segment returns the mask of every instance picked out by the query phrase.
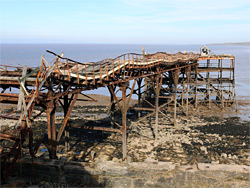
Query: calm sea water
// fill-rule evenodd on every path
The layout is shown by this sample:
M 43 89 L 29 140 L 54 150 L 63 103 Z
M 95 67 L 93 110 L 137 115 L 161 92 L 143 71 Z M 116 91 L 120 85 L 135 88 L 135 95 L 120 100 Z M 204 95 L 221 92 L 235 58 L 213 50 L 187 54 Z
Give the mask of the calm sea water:
M 122 54 L 131 52 L 140 53 L 142 52 L 142 45 L 127 45 L 85 44 L 0 44 L 0 64 L 4 64 L 16 66 L 22 66 L 26 64 L 29 66 L 36 66 L 40 65 L 40 59 L 42 54 L 44 54 L 47 61 L 51 61 L 54 57 L 53 55 L 46 53 L 46 49 L 52 51 L 58 54 L 64 51 L 64 56 L 81 62 L 93 62 L 101 60 L 107 58 L 113 58 Z M 236 86 L 237 94 L 239 99 L 250 99 L 250 46 L 235 46 L 213 45 L 208 45 L 208 47 L 213 53 L 218 54 L 233 54 L 236 58 Z M 186 51 L 199 52 L 202 45 L 145 45 L 145 51 L 148 53 L 163 52 L 174 53 L 186 50 Z M 96 91 L 91 91 L 88 93 L 97 93 L 102 94 L 109 95 L 108 90 L 103 88 Z

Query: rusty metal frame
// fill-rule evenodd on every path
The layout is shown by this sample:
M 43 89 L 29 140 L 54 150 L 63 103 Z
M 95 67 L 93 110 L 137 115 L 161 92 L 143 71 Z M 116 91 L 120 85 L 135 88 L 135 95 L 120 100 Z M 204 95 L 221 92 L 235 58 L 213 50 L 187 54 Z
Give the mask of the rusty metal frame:
M 99 62 L 81 63 L 54 53 L 50 51 L 46 51 L 56 56 L 56 58 L 48 64 L 43 55 L 41 59 L 41 65 L 39 69 L 27 67 L 29 74 L 22 73 L 23 67 L 15 67 L 3 65 L 0 66 L 0 102 L 7 103 L 17 103 L 20 99 L 19 94 L 11 94 L 7 92 L 8 88 L 15 88 L 24 91 L 23 99 L 23 107 L 20 115 L 14 115 L 19 112 L 14 112 L 0 116 L 0 118 L 8 118 L 18 120 L 17 126 L 21 127 L 20 131 L 21 139 L 5 135 L 1 133 L 1 139 L 11 139 L 15 141 L 13 148 L 19 147 L 17 151 L 21 150 L 21 144 L 29 132 L 30 138 L 30 154 L 34 156 L 33 140 L 31 122 L 44 111 L 46 111 L 48 122 L 48 128 L 49 150 L 50 158 L 56 158 L 57 146 L 60 140 L 78 96 L 83 91 L 94 89 L 101 87 L 108 87 L 111 95 L 111 113 L 118 106 L 122 114 L 122 124 L 121 126 L 112 118 L 113 125 L 118 125 L 119 129 L 114 129 L 114 127 L 100 127 L 82 126 L 83 129 L 97 130 L 122 133 L 122 144 L 123 160 L 126 160 L 127 148 L 127 113 L 133 93 L 138 95 L 138 105 L 132 108 L 138 111 L 139 121 L 155 114 L 155 125 L 154 130 L 156 140 L 158 133 L 158 118 L 159 114 L 166 115 L 160 110 L 169 106 L 170 104 L 174 106 L 173 111 L 173 122 L 177 128 L 177 106 L 184 108 L 184 104 L 186 107 L 185 114 L 188 115 L 189 106 L 193 103 L 196 109 L 201 103 L 208 103 L 208 107 L 212 99 L 199 98 L 200 93 L 202 96 L 213 88 L 217 88 L 211 91 L 219 93 L 217 99 L 212 101 L 220 105 L 223 110 L 225 105 L 231 105 L 235 104 L 237 109 L 235 85 L 235 58 L 231 55 L 216 55 L 202 57 L 198 54 L 190 53 L 183 53 L 169 54 L 164 52 L 160 52 L 153 54 L 135 54 L 137 53 L 124 54 L 113 59 L 106 59 Z M 64 119 L 57 136 L 55 126 L 55 112 L 57 104 L 61 104 L 64 109 Z M 141 92 L 142 88 L 152 89 L 154 96 L 154 106 L 146 97 L 146 90 Z M 211 67 L 209 63 L 204 67 L 200 67 L 199 61 L 209 61 L 218 60 L 217 67 Z M 221 74 L 225 71 L 230 72 L 230 77 L 226 80 L 230 84 L 226 90 L 225 81 Z M 36 115 L 32 114 L 34 106 L 41 106 L 45 109 Z M 218 72 L 217 82 L 208 76 L 210 72 Z M 119 100 L 115 93 L 116 86 L 122 93 L 122 98 Z M 126 94 L 130 80 L 134 80 L 133 84 L 128 95 Z M 224 67 L 224 58 L 231 62 L 230 67 Z M 1 154 L 1 161 L 5 161 L 11 153 L 4 155 Z M 150 111 L 152 112 L 142 117 L 141 111 Z M 11 170 L 7 169 L 3 178 L 7 177 Z M 159 101 L 165 100 L 169 101 L 159 106 Z M 13 166 L 19 155 L 16 154 L 13 161 Z M 207 84 L 207 89 L 203 90 L 201 85 Z M 143 102 L 146 102 L 151 108 L 143 106 Z M 201 74 L 207 71 L 207 76 L 204 78 Z M 69 93 L 72 97 L 70 105 L 69 103 Z M 147 79 L 152 81 L 148 85 Z M 136 83 L 139 88 L 135 90 Z M 65 133 L 65 138 L 70 134 Z M 63 103 L 59 100 L 63 98 Z

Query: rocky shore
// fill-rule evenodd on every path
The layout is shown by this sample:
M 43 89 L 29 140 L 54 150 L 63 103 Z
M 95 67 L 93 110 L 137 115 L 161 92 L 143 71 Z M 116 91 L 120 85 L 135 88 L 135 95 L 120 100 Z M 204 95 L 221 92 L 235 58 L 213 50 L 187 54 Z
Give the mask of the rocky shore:
M 242 166 L 250 166 L 250 122 L 245 114 L 243 119 L 240 117 L 250 109 L 250 101 L 239 101 L 239 111 L 237 115 L 230 107 L 221 112 L 217 106 L 210 110 L 206 109 L 191 110 L 187 117 L 181 112 L 177 114 L 178 123 L 178 127 L 174 127 L 172 123 L 172 114 L 166 112 L 168 116 L 159 116 L 159 133 L 157 141 L 155 138 L 153 129 L 155 120 L 153 116 L 142 121 L 138 122 L 136 114 L 132 111 L 128 113 L 128 156 L 127 163 L 140 164 L 151 164 L 168 163 L 176 166 L 191 165 L 197 169 L 202 168 L 197 164 Z M 115 163 L 122 163 L 121 138 L 121 133 L 112 133 L 82 129 L 70 127 L 70 150 L 66 151 L 64 141 L 60 142 L 58 156 L 58 161 L 64 162 L 105 163 L 105 165 L 107 161 Z M 74 109 L 70 118 L 70 123 L 79 126 L 85 125 L 110 126 L 109 97 L 92 95 L 99 102 L 90 104 L 82 101 L 77 104 Z M 46 117 L 43 113 L 33 124 L 34 136 L 35 140 L 45 138 L 46 132 Z M 0 119 L 1 131 L 14 131 L 14 127 L 15 121 Z M 40 160 L 46 160 L 49 158 L 45 140 L 35 157 Z M 56 116 L 56 125 L 58 130 L 63 119 L 62 109 L 58 108 Z M 1 113 L 6 113 L 15 106 L 2 106 Z M 28 149 L 24 149 L 22 155 L 24 160 L 29 161 Z M 7 145 L 12 143 L 2 142 L 2 145 Z M 249 179 L 245 180 L 250 183 Z

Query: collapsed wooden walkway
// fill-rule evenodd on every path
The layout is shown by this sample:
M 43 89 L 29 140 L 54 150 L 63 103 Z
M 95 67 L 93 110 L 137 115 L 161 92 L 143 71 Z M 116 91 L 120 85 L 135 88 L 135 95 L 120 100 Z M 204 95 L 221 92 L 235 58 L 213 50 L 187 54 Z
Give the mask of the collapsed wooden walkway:
M 52 62 L 47 62 L 42 55 L 40 67 L 35 68 L 27 67 L 13 67 L 5 65 L 1 65 L 0 72 L 0 102 L 17 104 L 17 109 L 7 114 L 0 115 L 0 118 L 12 119 L 16 120 L 16 125 L 17 135 L 13 135 L 0 133 L 0 140 L 11 140 L 15 142 L 12 148 L 1 148 L 1 163 L 3 167 L 7 160 L 12 159 L 12 163 L 10 167 L 6 168 L 1 178 L 3 179 L 8 176 L 19 155 L 26 136 L 29 135 L 29 148 L 31 156 L 34 156 L 42 141 L 33 144 L 32 129 L 32 122 L 44 112 L 46 112 L 47 118 L 47 127 L 49 144 L 48 149 L 51 159 L 57 158 L 57 146 L 65 130 L 65 138 L 69 137 L 69 133 L 64 129 L 67 127 L 71 112 L 77 100 L 79 94 L 87 90 L 92 90 L 101 87 L 108 87 L 111 99 L 111 111 L 113 113 L 116 107 L 121 111 L 122 117 L 121 125 L 112 119 L 112 127 L 101 127 L 85 126 L 86 129 L 116 132 L 122 132 L 122 143 L 123 159 L 126 160 L 127 150 L 127 114 L 128 108 L 132 108 L 138 112 L 138 121 L 155 115 L 154 135 L 156 140 L 158 133 L 158 114 L 165 115 L 162 109 L 168 107 L 169 111 L 173 111 L 173 125 L 177 127 L 180 126 L 176 122 L 176 116 L 177 110 L 181 110 L 187 115 L 191 104 L 195 109 L 200 105 L 205 105 L 211 108 L 211 103 L 216 103 L 222 110 L 227 105 L 236 105 L 235 78 L 234 70 L 235 66 L 235 58 L 231 55 L 215 55 L 192 53 L 183 53 L 169 54 L 164 52 L 160 52 L 153 54 L 139 54 L 131 53 L 122 55 L 113 59 L 106 59 L 98 62 L 90 63 L 82 63 L 69 59 L 50 51 L 46 51 L 56 56 Z M 55 118 L 56 105 L 61 105 L 64 110 L 64 119 L 59 131 L 56 133 Z M 138 105 L 131 107 L 129 104 L 134 93 L 138 96 Z M 35 106 L 41 106 L 43 110 L 36 115 L 33 111 Z M 122 97 L 120 100 L 116 94 L 119 89 L 122 93 Z M 8 93 L 13 88 L 18 89 L 17 93 Z M 94 99 L 85 95 L 89 101 Z M 142 117 L 142 111 L 147 113 Z

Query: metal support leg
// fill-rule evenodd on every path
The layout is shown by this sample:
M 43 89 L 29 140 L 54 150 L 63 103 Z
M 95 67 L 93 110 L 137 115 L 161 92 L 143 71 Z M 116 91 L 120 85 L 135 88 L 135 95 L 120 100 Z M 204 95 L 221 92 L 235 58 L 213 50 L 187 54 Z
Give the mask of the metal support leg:
M 127 156 L 127 134 L 126 130 L 127 130 L 126 128 L 127 124 L 127 111 L 126 94 L 126 87 L 121 87 L 122 93 L 122 104 L 123 102 L 122 109 L 122 146 L 123 160 L 126 160 Z
M 108 89 L 110 93 L 110 98 L 111 96 L 110 100 L 111 104 L 110 110 L 111 120 L 111 127 L 114 128 L 114 117 L 115 105 L 114 96 L 112 92 L 111 93 L 111 89 L 114 91 L 115 91 L 116 86 L 112 85 L 110 85 L 109 84 Z M 112 88 L 110 88 L 111 86 Z
M 176 92 L 177 88 L 178 87 L 175 87 L 175 91 L 174 100 L 174 126 L 176 127 L 177 126 L 176 115 L 177 101 L 177 90 Z
M 196 65 L 195 70 L 195 109 L 197 109 L 197 105 L 198 101 L 197 102 L 198 99 L 197 94 L 198 80 L 198 65 Z
M 210 92 L 210 74 L 211 73 L 207 72 L 207 92 L 208 94 L 207 95 L 208 99 L 209 109 L 211 109 Z M 207 60 L 207 67 L 209 70 L 210 64 L 210 60 Z
M 187 70 L 186 74 L 187 76 L 187 92 L 186 107 L 186 114 L 188 117 L 189 109 L 189 89 L 190 75 L 191 67 L 188 67 Z
M 154 130 L 155 134 L 155 140 L 159 139 L 158 138 L 158 124 L 159 108 L 159 94 L 160 90 L 159 85 L 159 77 L 156 78 L 156 82 L 155 97 L 155 130 L 154 128 L 155 132 Z
M 53 102 L 54 101 L 50 101 L 47 106 L 47 112 L 46 110 L 47 116 L 48 133 L 48 140 L 49 148 L 48 146 L 49 155 L 50 159 L 55 159 L 57 158 L 56 153 L 56 145 L 57 147 L 56 140 L 56 135 L 55 118 L 55 106 Z
M 175 71 L 173 75 L 173 79 L 175 88 L 174 103 L 174 126 L 177 127 L 176 114 L 176 112 L 177 108 L 176 110 L 177 106 L 177 88 L 179 77 L 180 71 L 179 69 Z
M 138 90 L 138 107 L 142 106 L 141 105 L 141 88 L 142 78 L 140 78 L 137 80 Z M 141 112 L 139 109 L 138 114 L 138 118 L 142 117 L 141 116 Z
M 70 147 L 69 140 L 69 135 L 68 126 L 67 124 L 64 132 L 65 134 L 65 147 L 66 151 L 69 151 Z M 68 95 L 65 95 L 63 99 L 64 99 L 64 119 L 66 116 L 68 111 L 69 105 Z M 63 91 L 65 92 L 67 90 L 67 86 L 65 85 L 63 85 Z

